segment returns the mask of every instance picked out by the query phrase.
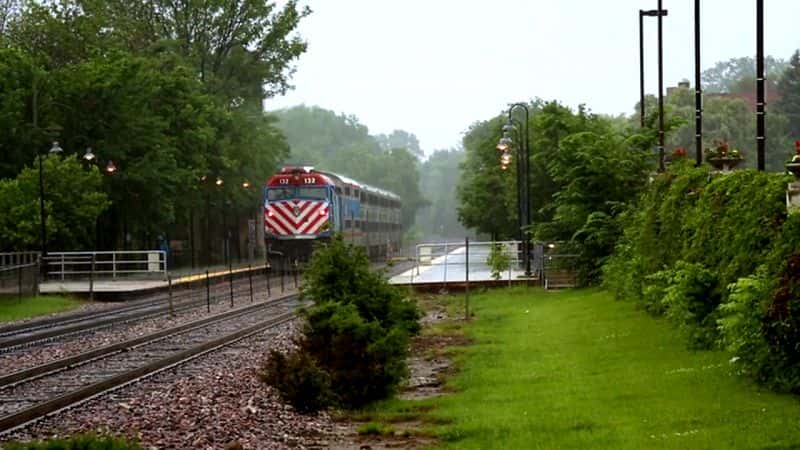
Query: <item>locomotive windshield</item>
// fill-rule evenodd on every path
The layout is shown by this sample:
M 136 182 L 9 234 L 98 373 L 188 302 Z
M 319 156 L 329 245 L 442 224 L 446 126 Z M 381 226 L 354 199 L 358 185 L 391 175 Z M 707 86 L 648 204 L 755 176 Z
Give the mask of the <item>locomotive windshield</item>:
M 327 192 L 326 188 L 322 187 L 298 187 L 296 196 L 300 198 L 321 199 L 327 199 Z
M 279 188 L 271 188 L 267 190 L 268 200 L 272 201 L 289 199 L 294 197 L 295 191 L 295 187 L 281 187 Z
M 293 198 L 316 199 L 327 199 L 327 191 L 325 187 L 300 187 L 289 186 L 285 187 L 268 188 L 267 195 L 268 200 L 273 201 L 284 200 Z

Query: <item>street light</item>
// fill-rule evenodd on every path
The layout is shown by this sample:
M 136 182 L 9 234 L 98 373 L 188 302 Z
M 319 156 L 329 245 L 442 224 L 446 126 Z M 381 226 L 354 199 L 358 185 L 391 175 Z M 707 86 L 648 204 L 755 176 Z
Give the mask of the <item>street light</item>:
M 659 10 L 639 10 L 639 43 L 640 65 L 640 123 L 643 128 L 645 124 L 645 99 L 644 76 L 644 46 L 643 17 L 652 17 L 667 16 L 668 11 L 663 9 L 659 15 Z
M 519 217 L 518 222 L 530 226 L 530 207 L 529 203 L 530 177 L 529 156 L 530 156 L 528 131 L 529 111 L 527 106 L 523 103 L 514 103 L 509 107 L 507 124 L 503 127 L 504 135 L 500 140 L 497 146 L 498 151 L 502 151 L 501 160 L 501 168 L 507 168 L 506 161 L 510 162 L 511 156 L 508 150 L 513 141 L 510 135 L 510 131 L 515 129 L 512 114 L 515 108 L 522 108 L 525 113 L 525 120 L 519 124 L 520 141 L 517 146 L 518 160 L 517 185 L 519 190 L 522 207 L 518 209 Z M 519 228 L 522 238 L 523 257 L 526 278 L 531 276 L 531 268 L 529 240 Z
M 45 195 L 44 188 L 43 163 L 42 162 L 44 155 L 40 154 L 38 159 L 39 179 L 40 215 L 40 245 L 43 257 L 47 256 L 47 241 L 45 217 L 44 196 Z M 58 154 L 63 152 L 63 150 L 59 145 L 58 141 L 54 141 L 49 151 L 52 154 Z

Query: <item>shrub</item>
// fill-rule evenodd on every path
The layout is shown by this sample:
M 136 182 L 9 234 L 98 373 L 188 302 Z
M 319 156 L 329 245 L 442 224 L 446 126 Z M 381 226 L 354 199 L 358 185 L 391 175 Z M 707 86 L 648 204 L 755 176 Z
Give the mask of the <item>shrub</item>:
M 504 272 L 508 271 L 510 264 L 510 257 L 505 251 L 502 244 L 496 243 L 492 243 L 489 254 L 487 258 L 487 263 L 491 270 L 491 275 L 494 280 L 500 280 Z
M 330 243 L 317 248 L 307 269 L 302 294 L 303 298 L 313 300 L 315 304 L 302 310 L 305 321 L 302 338 L 298 339 L 298 351 L 286 357 L 274 354 L 264 368 L 262 379 L 278 389 L 285 400 L 304 412 L 315 411 L 333 402 L 346 407 L 358 407 L 375 400 L 382 399 L 392 394 L 407 374 L 406 360 L 409 336 L 419 332 L 421 313 L 415 302 L 404 298 L 402 291 L 388 283 L 383 273 L 371 272 L 367 258 L 362 249 L 345 243 L 340 236 L 335 236 Z
M 787 217 L 785 202 L 787 176 L 747 170 L 721 175 L 710 173 L 708 168 L 679 164 L 656 177 L 636 205 L 618 218 L 624 231 L 613 255 L 603 268 L 604 282 L 618 297 L 642 302 L 649 311 L 665 314 L 687 331 L 692 344 L 706 346 L 716 342 L 731 351 L 740 370 L 773 387 L 800 392 L 800 214 Z
M 369 321 L 360 315 L 355 305 L 327 302 L 308 309 L 305 314 L 307 322 L 304 332 L 303 350 L 309 353 L 330 375 L 332 388 L 340 404 L 346 407 L 359 407 L 372 401 L 385 398 L 394 393 L 397 387 L 407 374 L 406 360 L 408 344 L 408 333 L 401 324 L 385 329 L 377 320 Z
M 769 346 L 762 331 L 766 308 L 772 287 L 765 267 L 762 266 L 757 273 L 751 276 L 740 278 L 737 282 L 730 285 L 729 289 L 730 293 L 725 302 L 719 307 L 720 317 L 717 321 L 721 345 L 735 356 L 730 360 L 738 367 L 740 371 L 750 375 L 760 382 L 768 382 L 774 378 L 771 368 L 773 364 Z
M 666 315 L 679 325 L 686 334 L 692 347 L 707 348 L 712 346 L 716 340 L 716 316 L 715 311 L 720 302 L 721 296 L 716 290 L 717 286 L 716 276 L 710 271 L 700 264 L 678 261 L 672 269 L 660 272 L 666 281 L 666 286 L 663 290 L 663 296 L 661 300 Z
M 4 445 L 7 450 L 131 450 L 140 449 L 139 445 L 133 442 L 120 438 L 105 436 L 90 435 L 78 435 L 67 438 L 35 442 L 21 443 L 12 442 Z
M 269 358 L 259 373 L 260 379 L 278 390 L 283 400 L 290 404 L 300 413 L 312 413 L 332 405 L 333 399 L 330 382 L 330 377 L 326 371 L 319 367 L 315 359 L 307 352 L 300 350 L 293 351 L 287 356 L 280 352 L 272 350 Z
M 402 290 L 388 283 L 385 273 L 371 270 L 369 261 L 362 248 L 345 243 L 341 235 L 337 235 L 327 244 L 322 245 L 316 249 L 311 261 L 306 269 L 301 297 L 318 302 L 334 302 L 356 306 L 360 315 L 369 321 L 376 320 L 384 327 L 389 328 L 395 325 L 401 326 L 410 333 L 415 334 L 420 330 L 419 319 L 422 315 L 413 300 L 405 298 Z

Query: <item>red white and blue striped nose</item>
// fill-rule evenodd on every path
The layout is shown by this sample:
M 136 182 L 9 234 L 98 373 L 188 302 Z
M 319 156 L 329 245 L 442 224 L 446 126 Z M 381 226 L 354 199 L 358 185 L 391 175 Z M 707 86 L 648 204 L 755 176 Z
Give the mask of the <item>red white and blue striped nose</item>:
M 272 202 L 268 203 L 265 209 L 265 220 L 267 231 L 271 231 L 275 234 L 285 236 L 298 234 L 302 235 L 317 234 L 324 224 L 328 222 L 328 206 L 325 201 L 305 200 L 288 200 L 286 201 Z

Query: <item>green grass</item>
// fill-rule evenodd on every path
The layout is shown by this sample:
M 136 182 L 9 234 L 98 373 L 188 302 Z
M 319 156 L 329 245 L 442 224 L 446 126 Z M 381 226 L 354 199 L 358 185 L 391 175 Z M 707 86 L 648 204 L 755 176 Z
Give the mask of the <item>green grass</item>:
M 0 322 L 7 322 L 72 309 L 80 305 L 80 301 L 66 297 L 58 296 L 37 296 L 35 297 L 23 297 L 21 300 L 15 297 L 7 298 L 0 298 Z
M 475 343 L 456 352 L 460 373 L 450 382 L 457 392 L 422 403 L 434 408 L 425 414 L 432 432 L 441 439 L 441 448 L 476 449 L 585 449 L 589 448 L 620 449 L 669 448 L 673 449 L 734 448 L 785 449 L 800 448 L 800 400 L 796 397 L 767 392 L 733 371 L 725 353 L 688 351 L 677 331 L 662 319 L 653 318 L 628 303 L 614 301 L 608 293 L 594 289 L 553 293 L 534 289 L 502 289 L 471 296 L 475 319 L 465 330 Z M 463 297 L 449 297 L 448 301 L 462 303 Z

